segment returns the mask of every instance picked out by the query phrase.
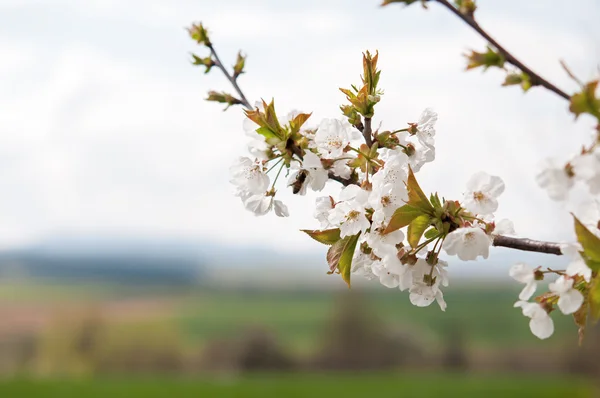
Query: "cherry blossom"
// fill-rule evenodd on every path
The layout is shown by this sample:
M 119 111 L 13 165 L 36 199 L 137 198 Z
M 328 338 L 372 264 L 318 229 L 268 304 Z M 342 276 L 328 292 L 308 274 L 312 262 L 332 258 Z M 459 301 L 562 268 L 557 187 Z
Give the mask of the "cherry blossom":
M 323 158 L 328 159 L 333 159 L 342 157 L 344 153 L 343 151 L 350 142 L 349 126 L 347 122 L 336 119 L 323 119 L 320 124 L 315 135 L 314 140 L 316 147 Z
M 498 207 L 497 197 L 503 192 L 505 187 L 503 182 L 499 177 L 489 175 L 484 172 L 478 172 L 471 177 L 467 184 L 467 192 L 464 194 L 463 205 L 466 209 L 476 214 L 485 215 L 490 214 L 496 211 Z
M 529 324 L 531 332 L 537 337 L 541 339 L 545 339 L 551 336 L 554 331 L 554 325 L 552 320 L 545 309 L 538 303 L 534 303 L 523 301 L 517 301 L 514 306 L 522 308 L 523 315 L 530 318 L 530 322 Z
M 536 176 L 536 181 L 540 187 L 546 189 L 548 195 L 551 199 L 559 201 L 565 199 L 574 182 L 573 178 L 569 174 L 565 166 L 557 163 L 555 159 L 546 159 L 543 163 L 541 169 L 542 169 Z
M 535 269 L 526 264 L 522 263 L 517 263 L 511 267 L 509 271 L 509 275 L 518 282 L 526 284 L 525 286 L 519 295 L 519 300 L 529 300 L 534 293 L 537 287 L 537 283 L 535 279 Z
M 491 242 L 487 235 L 481 228 L 475 227 L 469 227 L 465 228 L 460 228 L 448 234 L 444 242 L 443 247 L 447 254 L 452 255 L 457 255 L 462 261 L 475 260 L 478 256 L 482 256 L 485 259 L 487 259 Z
M 423 145 L 428 146 L 433 146 L 435 133 L 435 123 L 437 122 L 438 116 L 436 112 L 429 108 L 428 108 L 423 111 L 417 124 L 417 130 L 415 134 L 418 139 Z
M 232 176 L 230 182 L 236 186 L 239 192 L 246 192 L 256 194 L 265 192 L 268 188 L 270 181 L 269 177 L 264 173 L 262 164 L 247 157 L 240 157 L 235 164 L 230 167 L 230 172 Z
M 558 303 L 557 304 L 560 310 L 566 315 L 576 312 L 581 306 L 584 300 L 582 293 L 573 288 L 573 278 L 562 276 L 559 277 L 556 281 L 549 284 L 549 289 L 550 291 L 559 295 Z

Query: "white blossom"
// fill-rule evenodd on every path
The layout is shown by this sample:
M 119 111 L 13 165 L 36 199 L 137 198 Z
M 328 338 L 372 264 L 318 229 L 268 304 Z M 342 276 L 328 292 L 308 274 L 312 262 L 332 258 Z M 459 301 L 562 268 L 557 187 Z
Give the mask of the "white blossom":
M 485 259 L 487 259 L 491 242 L 487 235 L 481 228 L 475 227 L 468 227 L 464 228 L 460 228 L 448 234 L 444 242 L 443 247 L 447 254 L 452 255 L 457 255 L 462 261 L 475 260 L 478 256 L 482 256 Z
M 576 312 L 581 306 L 584 300 L 584 298 L 581 292 L 573 288 L 574 279 L 561 275 L 556 281 L 549 284 L 549 290 L 554 293 L 558 294 L 559 298 L 557 303 L 560 310 L 566 315 Z
M 379 169 L 372 177 L 371 182 L 373 191 L 382 191 L 386 185 L 390 185 L 399 192 L 403 191 L 406 192 L 405 182 L 407 178 L 407 175 L 404 167 L 407 162 L 407 156 L 401 152 L 396 152 L 388 158 L 383 168 Z
M 316 203 L 315 210 L 313 215 L 320 223 L 322 228 L 327 228 L 331 226 L 328 220 L 329 214 L 333 207 L 333 202 L 332 204 L 333 199 L 329 196 L 323 196 L 325 197 L 320 197 L 316 199 Z
M 430 146 L 424 144 L 420 141 L 413 142 L 409 138 L 410 136 L 408 132 L 396 133 L 400 145 L 405 148 L 397 148 L 389 151 L 401 151 L 407 155 L 408 162 L 415 173 L 419 171 L 424 164 L 435 160 L 435 149 L 432 145 Z
M 551 336 L 554 331 L 554 325 L 552 320 L 545 309 L 538 303 L 532 303 L 524 301 L 517 301 L 513 307 L 522 307 L 523 315 L 530 318 L 530 322 L 529 324 L 531 332 L 537 337 L 541 339 L 545 339 Z
M 600 193 L 600 152 L 597 150 L 590 153 L 577 156 L 570 161 L 571 167 L 572 165 L 575 179 L 582 180 L 588 185 L 591 194 L 596 194 Z
M 340 237 L 354 235 L 360 232 L 364 232 L 370 227 L 370 223 L 365 214 L 365 207 L 368 197 L 368 193 L 355 185 L 344 187 L 340 193 L 341 202 L 337 203 L 335 207 L 329 212 L 328 220 L 331 224 L 340 227 Z
M 383 186 L 377 185 L 370 193 L 368 201 L 370 206 L 374 211 L 372 219 L 375 225 L 387 224 L 390 220 L 396 209 L 404 205 L 408 198 L 407 188 L 402 184 L 387 184 Z
M 563 243 L 560 248 L 563 255 L 570 257 L 570 261 L 566 269 L 566 274 L 570 276 L 581 275 L 587 282 L 591 282 L 592 271 L 587 265 L 584 260 L 581 256 L 579 252 L 583 250 L 579 243 Z
M 365 240 L 374 253 L 379 257 L 383 257 L 387 255 L 393 256 L 397 254 L 398 250 L 396 249 L 396 245 L 404 240 L 404 235 L 403 231 L 399 229 L 393 232 L 384 235 L 382 229 L 375 229 L 372 227 L 369 233 L 365 234 Z
M 373 279 L 376 275 L 372 272 L 373 261 L 370 256 L 358 250 L 354 257 L 352 261 L 352 274 L 364 277 L 369 280 Z
M 323 119 L 320 124 L 315 135 L 314 140 L 316 147 L 323 158 L 332 159 L 342 157 L 344 153 L 343 150 L 350 142 L 350 134 L 349 132 L 350 126 L 347 122 L 336 119 Z
M 308 173 L 304 182 L 302 183 L 298 192 L 299 195 L 305 195 L 307 186 L 310 186 L 313 191 L 321 191 L 324 187 L 328 179 L 328 172 L 324 169 L 318 156 L 312 152 L 307 151 L 304 156 L 301 166 L 298 166 L 298 162 L 293 162 L 293 168 L 299 169 L 297 172 L 291 175 L 287 185 L 293 185 L 297 180 L 300 173 Z
M 507 219 L 501 219 L 501 220 L 495 223 L 495 228 L 493 234 L 498 235 L 515 235 L 514 225 L 512 221 Z
M 247 157 L 240 157 L 235 164 L 230 167 L 230 172 L 232 176 L 230 182 L 238 187 L 238 194 L 248 193 L 255 194 L 264 193 L 268 188 L 270 181 L 268 174 L 264 173 L 262 164 Z
M 338 160 L 334 161 L 333 165 L 330 170 L 334 173 L 333 174 L 342 178 L 346 179 L 350 178 L 352 173 L 352 169 L 348 166 L 348 163 L 350 159 L 341 159 L 343 160 Z
M 399 287 L 401 291 L 408 289 L 412 284 L 412 274 L 408 266 L 401 263 L 396 255 L 385 255 L 381 261 L 377 261 L 373 263 L 372 270 L 375 275 L 379 277 L 381 284 L 389 288 Z
M 537 283 L 535 279 L 535 269 L 526 264 L 522 263 L 517 263 L 511 267 L 509 271 L 509 275 L 518 282 L 525 284 L 525 286 L 519 295 L 519 300 L 529 300 L 534 293 L 537 287 Z
M 442 291 L 436 286 L 430 286 L 424 283 L 416 283 L 410 288 L 409 293 L 409 299 L 412 304 L 419 307 L 425 307 L 430 305 L 433 301 L 437 301 L 442 311 L 446 311 L 447 305 L 443 297 Z
M 553 159 L 546 159 L 543 163 L 541 169 L 542 169 L 536 176 L 536 181 L 540 187 L 546 189 L 549 197 L 554 200 L 560 201 L 565 199 L 570 189 L 574 183 L 573 178 L 570 177 L 564 165 L 559 164 Z
M 478 172 L 471 177 L 467 184 L 467 191 L 464 195 L 463 206 L 472 213 L 484 215 L 490 214 L 496 211 L 498 207 L 497 197 L 503 192 L 505 187 L 502 179 L 496 176 L 491 176 L 484 172 Z
M 429 108 L 428 108 L 423 111 L 417 124 L 417 130 L 416 135 L 418 139 L 423 145 L 432 147 L 434 143 L 435 129 L 435 124 L 437 121 L 438 116 L 436 112 Z
M 277 216 L 282 217 L 289 217 L 289 212 L 287 206 L 279 200 L 275 200 L 273 195 L 267 193 L 260 194 L 250 195 L 243 198 L 244 204 L 247 209 L 255 213 L 255 215 L 260 216 L 264 215 L 268 213 L 273 210 Z

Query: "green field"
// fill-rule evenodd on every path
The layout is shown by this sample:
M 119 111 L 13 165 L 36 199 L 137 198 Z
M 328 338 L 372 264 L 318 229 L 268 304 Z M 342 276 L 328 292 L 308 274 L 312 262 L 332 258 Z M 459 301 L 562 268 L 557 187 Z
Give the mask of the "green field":
M 368 375 L 320 374 L 322 375 L 250 376 L 239 379 L 228 379 L 205 381 L 162 379 L 105 380 L 89 381 L 20 381 L 0 382 L 0 397 L 60 398 L 82 397 L 89 398 L 154 398 L 171 397 L 182 398 L 193 397 L 252 398 L 284 397 L 288 398 L 311 397 L 339 397 L 350 398 L 377 397 L 382 398 L 403 397 L 434 398 L 445 397 L 528 398 L 536 397 L 553 398 L 590 398 L 595 396 L 591 386 L 578 380 L 563 379 L 552 377 L 522 378 L 505 376 L 472 378 L 456 375 L 433 376 L 429 375 L 399 376 L 391 374 L 378 374 Z
M 443 313 L 436 304 L 422 309 L 411 305 L 406 294 L 395 289 L 372 291 L 364 293 L 366 310 L 383 324 L 416 333 L 425 341 L 432 344 L 443 342 L 445 333 L 451 328 L 460 329 L 463 336 L 471 345 L 485 347 L 501 345 L 545 346 L 550 347 L 563 342 L 577 344 L 577 331 L 570 317 L 554 314 L 556 329 L 553 339 L 541 341 L 532 336 L 528 327 L 528 320 L 516 309 L 512 307 L 517 293 L 514 289 L 490 286 L 481 289 L 449 288 L 446 294 L 448 309 Z M 194 294 L 183 302 L 177 321 L 186 334 L 194 339 L 204 340 L 216 337 L 231 337 L 245 328 L 257 325 L 272 331 L 290 346 L 299 350 L 313 346 L 345 298 L 343 294 L 327 292 L 300 293 L 282 292 L 211 292 Z

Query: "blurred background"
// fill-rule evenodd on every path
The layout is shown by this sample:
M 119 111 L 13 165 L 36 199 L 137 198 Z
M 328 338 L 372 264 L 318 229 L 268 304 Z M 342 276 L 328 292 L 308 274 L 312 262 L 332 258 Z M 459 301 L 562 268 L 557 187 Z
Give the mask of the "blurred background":
M 406 293 L 357 279 L 351 292 L 337 275 L 326 275 L 325 249 L 297 230 L 317 227 L 311 212 L 315 196 L 299 197 L 280 191 L 291 212 L 291 218 L 257 217 L 245 211 L 229 185 L 228 166 L 246 150 L 241 108 L 222 112 L 220 106 L 203 101 L 208 89 L 233 91 L 215 69 L 208 76 L 190 65 L 190 52 L 207 55 L 189 39 L 185 27 L 202 20 L 224 63 L 233 64 L 239 48 L 249 55 L 240 83 L 250 101 L 275 98 L 280 115 L 294 108 L 314 113 L 308 123 L 316 126 L 322 117 L 337 117 L 344 97 L 336 88 L 359 82 L 362 51 L 379 49 L 384 95 L 375 115 L 384 128 L 400 128 L 416 120 L 426 106 L 438 111 L 437 160 L 418 175 L 422 188 L 459 200 L 466 180 L 479 169 L 502 177 L 506 184 L 497 217 L 512 219 L 519 236 L 557 241 L 574 239 L 567 207 L 551 202 L 534 181 L 537 164 L 549 155 L 565 160 L 590 138 L 594 121 L 583 116 L 574 122 L 564 102 L 538 87 L 525 94 L 516 88 L 501 88 L 502 73 L 464 73 L 464 52 L 484 49 L 485 42 L 438 5 L 380 8 L 378 1 L 307 0 L 300 2 L 258 1 L 158 0 L 0 0 L 0 393 L 1 397 L 248 397 L 365 396 L 400 397 L 461 396 L 598 397 L 600 327 L 589 329 L 583 348 L 577 345 L 577 330 L 569 317 L 553 315 L 557 330 L 551 340 L 539 341 L 529 333 L 528 320 L 512 306 L 521 287 L 507 278 L 508 267 L 517 261 L 556 267 L 565 266 L 562 258 L 493 249 L 489 260 L 464 263 L 450 261 L 451 286 L 444 292 L 449 309 L 412 307 Z M 524 62 L 568 92 L 576 89 L 557 62 L 563 58 L 583 81 L 597 75 L 600 56 L 600 5 L 594 0 L 564 1 L 479 1 L 478 22 Z M 321 194 L 334 194 L 340 188 L 332 184 Z

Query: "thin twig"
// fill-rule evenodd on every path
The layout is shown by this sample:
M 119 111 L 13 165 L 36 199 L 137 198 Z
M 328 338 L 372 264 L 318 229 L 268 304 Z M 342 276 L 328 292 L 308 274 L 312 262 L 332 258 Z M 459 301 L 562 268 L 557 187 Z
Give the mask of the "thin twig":
M 541 241 L 524 238 L 516 238 L 498 235 L 493 238 L 493 246 L 510 248 L 518 250 L 536 252 L 559 255 L 562 255 L 559 243 Z
M 212 44 L 207 46 L 210 49 L 212 57 L 214 57 L 215 65 L 223 72 L 226 77 L 230 82 L 240 97 L 240 101 L 241 101 L 243 106 L 244 106 L 248 109 L 252 110 L 253 108 L 245 96 L 241 89 L 237 83 L 237 79 L 232 76 L 223 64 L 216 52 Z
M 570 96 L 545 79 L 525 65 L 511 54 L 486 32 L 479 25 L 473 18 L 460 12 L 459 10 L 446 0 L 433 0 L 444 6 L 470 26 L 480 35 L 484 38 L 502 54 L 507 62 L 518 68 L 529 76 L 532 85 L 540 85 L 553 92 L 563 98 L 569 100 Z

